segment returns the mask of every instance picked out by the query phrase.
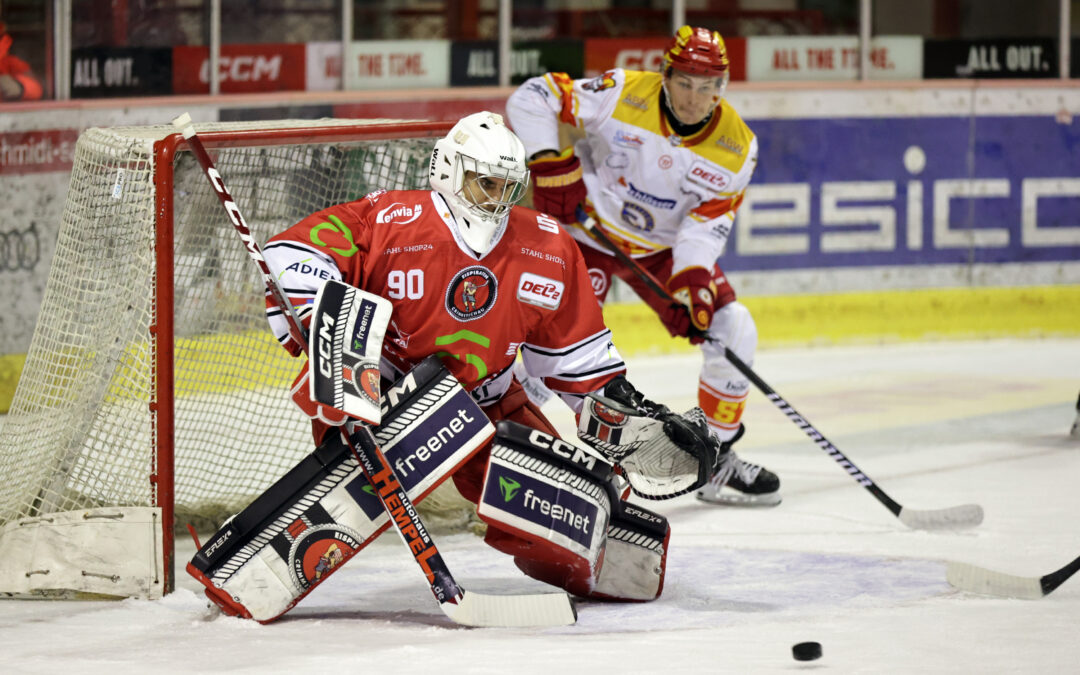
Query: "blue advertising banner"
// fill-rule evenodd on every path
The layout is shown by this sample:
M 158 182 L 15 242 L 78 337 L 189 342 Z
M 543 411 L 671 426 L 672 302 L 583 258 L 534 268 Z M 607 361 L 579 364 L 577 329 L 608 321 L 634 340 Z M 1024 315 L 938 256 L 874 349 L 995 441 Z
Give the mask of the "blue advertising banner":
M 729 271 L 834 267 L 1080 261 L 1080 116 L 1031 116 L 786 119 L 748 121 L 759 140 L 759 164 L 721 263 Z

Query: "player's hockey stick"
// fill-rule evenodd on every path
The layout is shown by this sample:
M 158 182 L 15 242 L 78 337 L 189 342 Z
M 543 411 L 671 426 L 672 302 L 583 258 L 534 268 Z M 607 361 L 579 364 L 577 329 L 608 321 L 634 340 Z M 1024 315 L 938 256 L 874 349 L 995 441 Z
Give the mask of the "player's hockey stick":
M 983 511 L 980 505 L 968 504 L 936 510 L 916 510 L 905 507 L 894 500 L 863 472 L 760 377 L 729 348 L 713 337 L 701 333 L 701 337 L 723 348 L 726 359 L 745 376 L 776 406 L 820 447 L 887 508 L 904 524 L 914 529 L 953 529 L 976 526 L 983 521 Z M 591 216 L 582 219 L 586 231 L 613 253 L 615 257 L 659 297 L 665 301 L 674 304 L 678 303 L 662 284 L 623 250 L 600 228 L 596 227 L 596 222 Z
M 467 591 L 455 581 L 419 515 L 380 449 L 367 425 L 357 424 L 351 434 L 342 429 L 342 438 L 352 451 L 368 481 L 373 487 L 391 522 L 421 568 L 442 611 L 455 622 L 471 626 L 549 626 L 573 624 L 576 620 L 576 608 L 566 593 L 510 595 L 490 595 Z M 185 113 L 173 121 L 197 159 L 251 258 L 259 267 L 269 293 L 288 321 L 290 333 L 306 353 L 308 348 L 307 334 L 266 262 L 262 252 L 195 129 L 189 115 Z
M 1040 577 L 1022 577 L 994 571 L 971 564 L 955 562 L 948 562 L 946 572 L 947 581 L 957 589 L 973 593 L 994 596 L 1034 600 L 1044 597 L 1052 592 L 1080 570 L 1080 556 L 1060 569 Z

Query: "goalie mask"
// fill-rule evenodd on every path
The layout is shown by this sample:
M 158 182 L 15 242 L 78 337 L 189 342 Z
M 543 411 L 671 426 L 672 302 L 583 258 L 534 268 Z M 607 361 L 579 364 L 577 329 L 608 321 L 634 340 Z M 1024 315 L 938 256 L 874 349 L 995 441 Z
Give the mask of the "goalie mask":
M 505 125 L 501 116 L 491 112 L 481 112 L 464 117 L 452 128 L 447 136 L 436 143 L 432 155 L 430 173 L 430 185 L 444 197 L 454 215 L 458 233 L 467 245 L 481 255 L 488 251 L 497 234 L 505 227 L 510 208 L 524 196 L 529 179 L 524 146 L 518 137 Z

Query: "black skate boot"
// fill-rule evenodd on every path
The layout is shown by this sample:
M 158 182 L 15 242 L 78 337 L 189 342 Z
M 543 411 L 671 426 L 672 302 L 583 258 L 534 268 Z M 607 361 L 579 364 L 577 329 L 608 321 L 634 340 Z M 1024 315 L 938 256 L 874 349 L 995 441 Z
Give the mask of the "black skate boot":
M 720 443 L 716 468 L 710 479 L 696 494 L 697 498 L 704 502 L 715 504 L 741 506 L 774 506 L 780 504 L 781 498 L 779 493 L 780 481 L 777 475 L 761 466 L 739 459 L 731 447 L 745 434 L 745 427 L 741 425 L 732 440 Z

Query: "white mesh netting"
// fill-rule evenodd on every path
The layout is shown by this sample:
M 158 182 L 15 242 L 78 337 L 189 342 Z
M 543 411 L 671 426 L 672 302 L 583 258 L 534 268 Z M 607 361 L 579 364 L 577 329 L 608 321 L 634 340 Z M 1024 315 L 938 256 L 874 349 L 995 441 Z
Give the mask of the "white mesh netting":
M 78 140 L 70 189 L 40 316 L 12 407 L 0 433 L 0 526 L 11 520 L 101 506 L 160 505 L 151 478 L 156 472 L 154 344 L 150 328 L 156 324 L 157 234 L 164 221 L 155 214 L 154 142 L 176 131 L 168 125 L 89 130 Z M 309 422 L 289 401 L 287 391 L 301 364 L 277 345 L 264 319 L 261 280 L 195 159 L 183 151 L 174 160 L 173 294 L 175 299 L 175 524 L 193 523 L 202 531 L 211 530 L 254 498 L 312 449 Z M 302 143 L 279 141 L 266 145 L 211 148 L 211 155 L 259 243 L 313 211 L 379 189 L 425 188 L 433 137 L 342 142 L 332 134 Z M 452 489 L 435 493 L 425 506 L 435 528 L 468 525 L 471 511 Z M 365 123 L 354 119 L 195 125 L 200 133 L 296 127 L 348 130 Z M 391 130 L 386 120 L 366 123 Z

